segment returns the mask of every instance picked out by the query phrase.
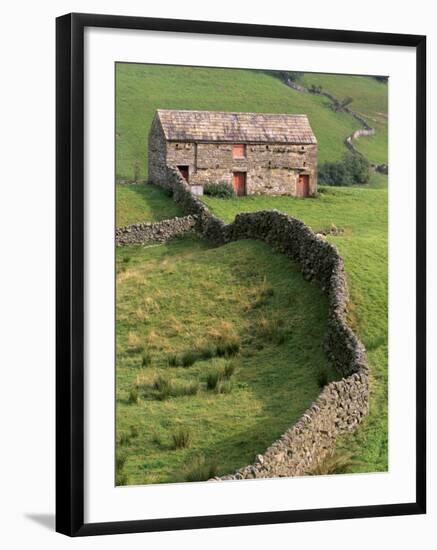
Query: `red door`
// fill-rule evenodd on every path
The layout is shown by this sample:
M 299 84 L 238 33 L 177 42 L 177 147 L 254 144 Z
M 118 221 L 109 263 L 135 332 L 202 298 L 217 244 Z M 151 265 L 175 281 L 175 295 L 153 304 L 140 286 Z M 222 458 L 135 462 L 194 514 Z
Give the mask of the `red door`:
M 309 195 L 309 175 L 305 174 L 299 174 L 297 189 L 297 196 L 302 197 L 308 197 Z
M 188 184 L 189 180 L 189 166 L 177 166 L 177 167 L 180 172 L 182 176 L 186 181 Z
M 233 184 L 234 190 L 237 196 L 244 196 L 246 193 L 246 173 L 244 172 L 233 172 Z

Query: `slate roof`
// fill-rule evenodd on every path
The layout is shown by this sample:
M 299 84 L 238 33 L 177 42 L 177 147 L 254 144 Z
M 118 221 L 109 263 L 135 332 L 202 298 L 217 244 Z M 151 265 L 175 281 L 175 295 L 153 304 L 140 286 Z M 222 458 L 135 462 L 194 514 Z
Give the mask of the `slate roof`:
M 184 141 L 209 142 L 213 141 L 238 143 L 240 142 L 267 143 L 316 144 L 317 140 L 310 126 L 307 116 L 303 114 L 275 114 L 185 110 L 170 110 L 158 109 L 157 115 L 161 123 L 166 139 L 170 141 Z

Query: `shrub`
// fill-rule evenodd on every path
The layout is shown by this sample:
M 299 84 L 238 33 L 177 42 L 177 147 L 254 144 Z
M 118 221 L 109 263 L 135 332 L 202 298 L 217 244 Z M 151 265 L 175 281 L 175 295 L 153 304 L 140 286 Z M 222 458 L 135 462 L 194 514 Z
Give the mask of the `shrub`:
M 318 173 L 319 183 L 332 186 L 347 186 L 357 184 L 363 184 L 368 182 L 370 177 L 370 164 L 364 156 L 352 153 L 348 153 L 340 162 L 326 162 L 319 167 Z
M 221 198 L 231 198 L 235 197 L 235 192 L 231 184 L 223 181 L 220 181 L 216 183 L 208 183 L 204 185 L 204 194 L 206 195 L 213 196 Z
M 182 426 L 177 429 L 177 431 L 172 434 L 172 437 L 174 449 L 180 449 L 189 447 L 192 439 L 191 435 L 191 431 L 187 428 Z
M 351 179 L 353 184 L 357 184 L 366 183 L 369 181 L 370 173 L 370 165 L 366 158 L 360 155 L 354 154 L 349 154 L 344 157 L 344 161 L 345 168 Z

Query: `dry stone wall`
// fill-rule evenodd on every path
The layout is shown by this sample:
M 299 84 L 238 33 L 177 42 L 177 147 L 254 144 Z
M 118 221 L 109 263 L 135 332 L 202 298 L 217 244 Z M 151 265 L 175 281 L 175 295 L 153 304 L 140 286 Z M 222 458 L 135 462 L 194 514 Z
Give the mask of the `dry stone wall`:
M 172 191 L 174 199 L 195 221 L 195 227 L 198 232 L 218 245 L 241 239 L 260 239 L 300 264 L 303 276 L 308 280 L 316 280 L 328 296 L 329 310 L 325 344 L 328 357 L 343 379 L 327 384 L 317 399 L 294 425 L 288 430 L 251 464 L 230 475 L 215 479 L 245 479 L 304 475 L 334 450 L 336 440 L 339 435 L 352 431 L 368 413 L 369 399 L 368 369 L 364 347 L 347 323 L 348 291 L 343 261 L 336 248 L 322 237 L 317 235 L 301 221 L 275 210 L 238 214 L 233 223 L 227 225 L 213 215 L 201 201 L 191 194 L 189 187 L 176 168 L 169 168 L 164 187 Z
M 178 217 L 154 223 L 140 223 L 116 228 L 115 235 L 116 246 L 122 246 L 138 244 L 145 244 L 153 242 L 162 243 L 193 230 L 196 225 L 196 219 L 189 215 L 184 217 Z

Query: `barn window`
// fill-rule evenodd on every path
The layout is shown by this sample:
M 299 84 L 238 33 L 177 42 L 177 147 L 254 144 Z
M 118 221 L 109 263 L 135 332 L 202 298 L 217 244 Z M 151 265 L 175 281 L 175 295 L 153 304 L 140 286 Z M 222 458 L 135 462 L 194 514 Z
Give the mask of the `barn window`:
M 246 145 L 244 144 L 234 144 L 232 149 L 233 157 L 234 159 L 239 158 L 245 158 L 246 156 Z

